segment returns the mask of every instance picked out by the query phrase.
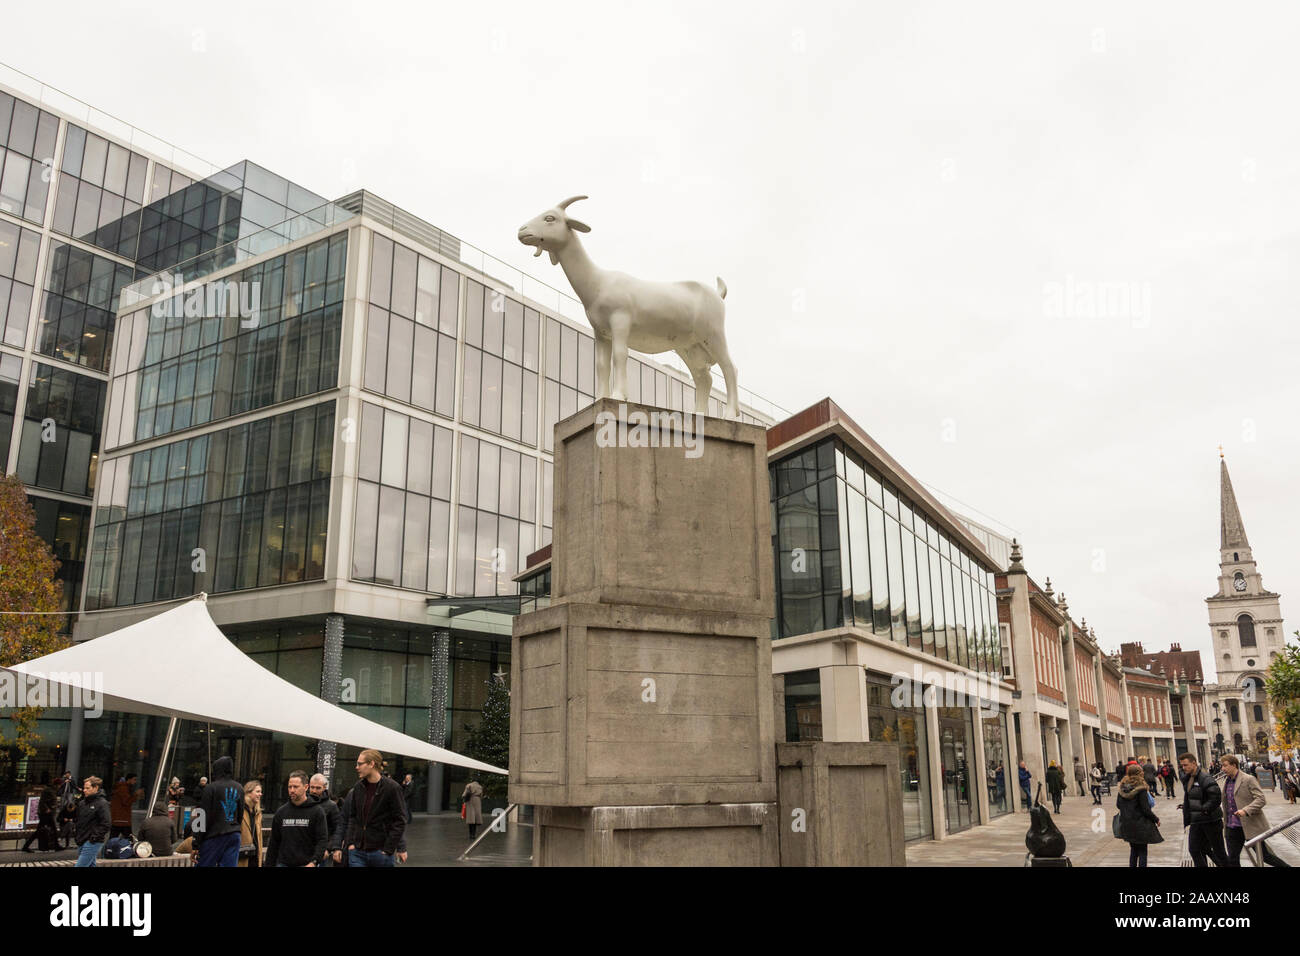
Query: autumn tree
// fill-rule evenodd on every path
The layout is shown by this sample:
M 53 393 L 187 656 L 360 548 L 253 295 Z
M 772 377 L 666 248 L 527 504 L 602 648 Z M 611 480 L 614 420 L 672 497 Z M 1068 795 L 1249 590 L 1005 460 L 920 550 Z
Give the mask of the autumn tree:
M 1265 683 L 1265 690 L 1277 724 L 1277 742 L 1280 748 L 1287 749 L 1300 746 L 1300 645 L 1287 645 L 1279 656 L 1272 661 Z M 1300 630 L 1295 634 L 1300 639 Z
M 0 477 L 0 668 L 49 654 L 68 645 L 62 632 L 64 618 L 58 612 L 60 608 L 61 585 L 54 577 L 59 565 L 48 545 L 35 531 L 35 513 L 28 500 L 23 483 L 15 475 Z M 22 707 L 9 710 L 14 735 L 11 740 L 4 734 L 4 724 L 0 722 L 0 765 L 7 760 L 11 748 L 28 757 L 35 755 L 35 743 L 41 740 L 35 728 L 42 709 L 38 707 Z

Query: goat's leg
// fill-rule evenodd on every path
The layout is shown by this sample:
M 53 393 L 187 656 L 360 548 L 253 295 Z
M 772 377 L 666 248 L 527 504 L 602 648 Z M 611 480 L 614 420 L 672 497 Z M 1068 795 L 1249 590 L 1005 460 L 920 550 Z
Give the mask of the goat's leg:
M 626 312 L 616 312 L 610 315 L 611 347 L 611 382 L 610 397 L 619 401 L 626 401 L 626 382 L 628 355 L 628 343 L 631 321 L 631 315 Z
M 724 344 L 713 350 L 714 356 L 723 373 L 727 392 L 727 398 L 726 417 L 733 420 L 740 420 L 738 396 L 738 388 L 737 371 L 731 360 Z
M 711 367 L 713 363 L 707 351 L 702 346 L 696 345 L 678 351 L 678 353 L 692 375 L 695 387 L 695 414 L 704 416 L 708 415 L 708 403 L 712 386 L 712 378 Z
M 612 345 L 611 340 L 595 334 L 596 383 L 597 399 L 609 397 L 611 393 L 610 378 Z

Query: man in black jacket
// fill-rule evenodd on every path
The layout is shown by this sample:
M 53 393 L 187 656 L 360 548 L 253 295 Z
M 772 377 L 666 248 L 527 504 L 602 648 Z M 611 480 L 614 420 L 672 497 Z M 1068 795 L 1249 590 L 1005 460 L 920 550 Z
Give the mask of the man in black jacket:
M 83 797 L 77 808 L 75 831 L 75 840 L 79 848 L 76 867 L 94 867 L 96 858 L 102 850 L 111 826 L 111 813 L 108 800 L 101 791 L 102 779 L 92 776 L 85 780 L 83 786 Z
M 1217 867 L 1227 867 L 1228 863 L 1222 832 L 1222 793 L 1214 778 L 1199 767 L 1195 756 L 1189 752 L 1180 755 L 1181 777 L 1184 787 L 1184 800 L 1180 807 L 1183 811 L 1183 824 L 1189 827 L 1188 850 L 1197 868 L 1205 868 L 1207 852 Z
M 274 815 L 265 866 L 270 867 L 315 867 L 326 851 L 329 834 L 325 813 L 321 806 L 308 796 L 308 775 L 302 771 L 295 771 L 289 775 L 288 786 L 289 801 L 280 807 Z
M 198 854 L 197 865 L 201 867 L 236 867 L 241 839 L 241 827 L 244 808 L 244 788 L 233 779 L 233 761 L 229 756 L 219 758 L 213 766 L 213 780 L 204 789 L 199 805 L 200 821 L 194 821 L 192 816 L 194 844 Z
M 312 776 L 309 783 L 309 800 L 321 807 L 326 817 L 328 836 L 328 847 L 331 849 L 339 845 L 343 835 L 340 831 L 340 811 L 338 806 L 330 797 L 328 791 L 328 780 L 323 774 L 317 773 Z M 333 857 L 328 851 L 323 854 L 319 865 L 328 867 L 333 865 Z
M 366 749 L 358 756 L 356 768 L 359 779 L 346 798 L 351 810 L 345 817 L 345 831 L 341 842 L 347 851 L 349 867 L 390 867 L 394 865 L 394 856 L 404 863 L 407 855 L 404 849 L 406 814 L 400 785 L 388 777 L 382 775 L 383 757 L 377 750 Z

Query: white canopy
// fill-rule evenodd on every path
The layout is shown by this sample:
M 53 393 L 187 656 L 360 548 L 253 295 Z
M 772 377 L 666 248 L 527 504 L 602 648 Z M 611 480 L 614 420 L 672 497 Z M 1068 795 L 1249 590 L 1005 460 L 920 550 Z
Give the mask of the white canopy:
M 52 705 L 60 699 L 59 687 L 102 687 L 99 703 L 102 709 L 264 729 L 501 774 L 507 771 L 429 744 L 348 711 L 286 681 L 249 658 L 221 633 L 209 615 L 204 598 L 197 598 L 178 607 L 112 633 L 6 669 L 26 675 L 29 696 L 38 683 L 44 685 L 45 699 Z M 94 675 L 88 686 L 85 675 Z

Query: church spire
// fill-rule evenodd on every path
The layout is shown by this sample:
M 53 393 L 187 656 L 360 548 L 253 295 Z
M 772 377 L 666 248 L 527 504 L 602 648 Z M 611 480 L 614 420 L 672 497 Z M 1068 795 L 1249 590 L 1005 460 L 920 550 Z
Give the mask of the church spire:
M 1241 549 L 1249 549 L 1249 544 L 1224 458 L 1221 451 L 1221 550 L 1226 551 L 1236 548 Z

